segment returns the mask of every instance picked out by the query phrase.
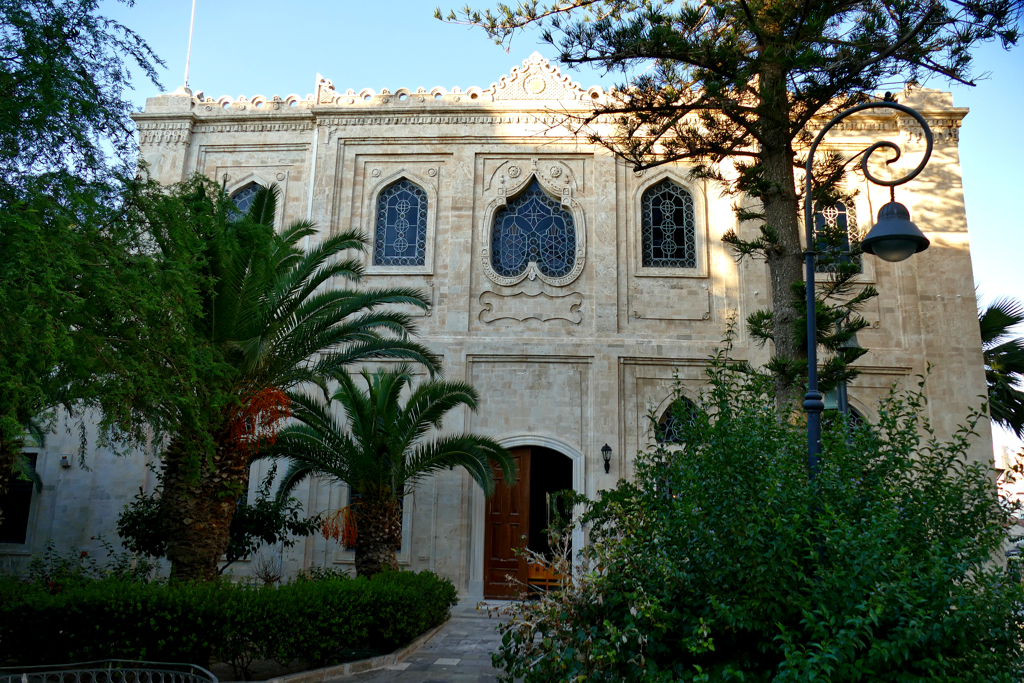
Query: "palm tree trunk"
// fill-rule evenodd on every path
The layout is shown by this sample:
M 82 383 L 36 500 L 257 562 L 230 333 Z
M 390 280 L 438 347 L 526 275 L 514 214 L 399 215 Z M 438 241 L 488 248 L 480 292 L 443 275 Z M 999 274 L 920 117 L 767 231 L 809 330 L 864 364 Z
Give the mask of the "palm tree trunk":
M 14 477 L 14 467 L 15 459 L 20 451 L 20 447 L 17 441 L 4 439 L 0 434 L 0 497 L 8 491 L 10 483 Z M 0 508 L 0 522 L 3 522 L 3 510 Z
M 373 499 L 363 499 L 351 507 L 356 521 L 355 565 L 358 576 L 371 576 L 385 570 L 398 571 L 397 552 L 401 548 L 402 511 L 397 501 L 391 497 Z
M 161 495 L 161 514 L 167 538 L 167 556 L 171 563 L 171 578 L 185 581 L 210 581 L 216 578 L 219 561 L 225 552 L 230 540 L 230 527 L 239 496 L 247 490 L 249 471 L 247 453 L 229 446 L 226 438 L 218 438 L 212 463 L 206 463 L 196 447 L 198 440 L 190 443 L 179 436 L 170 443 L 164 456 L 163 491 Z

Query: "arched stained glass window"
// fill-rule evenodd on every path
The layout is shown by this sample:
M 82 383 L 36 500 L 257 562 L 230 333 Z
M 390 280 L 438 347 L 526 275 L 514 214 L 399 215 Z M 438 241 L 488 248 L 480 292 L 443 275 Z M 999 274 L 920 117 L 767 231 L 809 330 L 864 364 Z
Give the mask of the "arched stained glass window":
M 684 397 L 680 397 L 681 409 L 677 409 L 675 401 L 669 405 L 660 418 L 656 435 L 656 442 L 660 444 L 678 444 L 682 442 L 681 425 L 680 420 L 685 419 L 692 421 L 700 409 L 691 401 Z
M 816 263 L 816 273 L 836 273 L 838 264 L 853 263 L 856 267 L 856 272 L 862 272 L 862 262 L 859 254 L 851 256 L 851 234 L 857 237 L 857 222 L 855 210 L 852 204 L 848 206 L 842 202 L 837 202 L 834 206 L 826 207 L 815 213 L 815 229 L 818 240 L 818 255 Z
M 232 194 L 231 199 L 237 209 L 231 212 L 233 218 L 237 218 L 247 214 L 261 187 L 260 185 L 254 182 L 249 184 Z
M 424 190 L 407 179 L 402 179 L 384 190 L 379 196 L 377 208 L 373 264 L 383 266 L 420 266 L 425 264 L 428 200 Z
M 573 214 L 561 206 L 560 201 L 549 196 L 535 179 L 524 192 L 501 209 L 495 216 L 491 239 L 491 264 L 494 271 L 502 277 L 513 277 L 522 273 L 531 262 L 535 262 L 540 273 L 547 277 L 563 277 L 571 272 L 576 262 L 577 239 Z
M 696 223 L 693 197 L 686 189 L 667 179 L 650 188 L 643 194 L 641 203 L 642 267 L 697 268 L 696 247 Z

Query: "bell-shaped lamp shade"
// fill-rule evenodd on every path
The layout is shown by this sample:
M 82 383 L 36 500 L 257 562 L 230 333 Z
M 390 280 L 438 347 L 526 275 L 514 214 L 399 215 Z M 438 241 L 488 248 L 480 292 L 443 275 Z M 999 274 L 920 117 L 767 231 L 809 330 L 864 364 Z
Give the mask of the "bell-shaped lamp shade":
M 866 253 L 875 255 L 886 261 L 893 262 L 902 261 L 928 248 L 930 242 L 911 220 L 908 208 L 897 202 L 889 202 L 881 208 L 878 215 L 878 221 L 861 242 L 861 248 Z

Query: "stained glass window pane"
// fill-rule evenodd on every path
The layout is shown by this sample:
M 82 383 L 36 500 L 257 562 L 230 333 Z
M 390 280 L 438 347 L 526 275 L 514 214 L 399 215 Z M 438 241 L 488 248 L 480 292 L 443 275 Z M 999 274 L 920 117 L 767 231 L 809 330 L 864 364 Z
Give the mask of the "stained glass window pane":
M 816 273 L 837 273 L 837 265 L 841 263 L 855 263 L 857 272 L 862 272 L 862 264 L 860 255 L 850 256 L 850 234 L 858 229 L 854 207 L 838 202 L 833 206 L 824 208 L 815 213 L 815 229 L 818 236 L 830 235 L 830 239 L 819 241 Z
M 642 267 L 693 268 L 697 267 L 696 250 L 696 227 L 693 197 L 687 190 L 667 179 L 645 191 L 641 201 L 642 253 Z
M 247 214 L 261 186 L 256 183 L 251 183 L 233 194 L 231 198 L 237 210 L 231 212 L 232 218 L 239 218 Z
M 427 221 L 427 197 L 424 190 L 407 179 L 403 179 L 384 190 L 378 199 L 374 248 L 374 265 L 391 266 L 420 266 L 425 264 Z
M 696 415 L 698 408 L 694 403 L 685 398 L 680 398 L 682 405 L 681 411 L 677 410 L 674 403 L 667 408 L 660 418 L 656 438 L 658 444 L 678 444 L 682 442 L 681 425 L 680 419 L 688 419 L 692 422 L 693 417 L 687 418 L 686 416 Z
M 535 262 L 539 271 L 546 277 L 562 277 L 570 273 L 575 265 L 576 247 L 576 232 L 572 213 L 562 207 L 561 202 L 547 195 L 535 179 L 525 191 L 495 215 L 491 241 L 491 265 L 497 274 L 504 277 L 513 277 L 522 273 L 530 262 Z

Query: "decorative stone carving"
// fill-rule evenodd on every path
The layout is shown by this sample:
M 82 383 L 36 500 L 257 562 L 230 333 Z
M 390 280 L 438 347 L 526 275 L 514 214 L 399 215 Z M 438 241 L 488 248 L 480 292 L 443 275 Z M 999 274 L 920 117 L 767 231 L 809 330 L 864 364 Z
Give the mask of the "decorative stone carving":
M 137 125 L 140 145 L 147 146 L 169 145 L 167 146 L 183 145 L 187 146 L 190 142 L 192 131 L 192 124 L 188 121 L 171 121 L 149 122 L 139 121 Z
M 562 168 L 559 166 L 551 166 L 549 171 L 549 175 L 553 178 L 557 178 L 561 176 L 562 172 Z
M 513 67 L 508 75 L 503 77 L 481 94 L 491 95 L 495 101 L 504 100 L 581 100 L 587 98 L 597 99 L 604 92 L 599 89 L 584 90 L 567 76 L 563 76 L 558 68 L 552 65 L 538 53 L 534 52 L 518 67 Z
M 333 104 L 338 94 L 334 88 L 333 82 L 325 78 L 318 73 L 316 78 L 315 97 L 314 101 L 318 104 Z
M 586 223 L 581 204 L 574 198 L 572 186 L 567 178 L 564 186 L 556 185 L 553 179 L 537 170 L 537 158 L 532 161 L 533 172 L 523 175 L 520 167 L 505 163 L 494 174 L 485 191 L 484 199 L 490 199 L 483 212 L 480 231 L 481 261 L 485 275 L 494 283 L 503 286 L 513 286 L 525 280 L 539 280 L 548 285 L 559 287 L 568 285 L 575 281 L 584 270 L 586 250 Z M 548 195 L 557 198 L 564 209 L 572 213 L 575 229 L 575 260 L 571 270 L 562 277 L 547 276 L 541 273 L 536 261 L 532 261 L 522 272 L 514 276 L 498 275 L 491 262 L 491 242 L 493 225 L 496 214 L 509 204 L 510 197 L 515 197 L 531 184 L 534 178 Z M 506 184 L 506 177 L 512 178 L 513 182 Z M 517 173 L 513 175 L 512 169 L 516 169 Z
M 490 290 L 481 294 L 479 299 L 482 309 L 478 318 L 485 323 L 491 323 L 500 320 L 513 320 L 520 322 L 530 319 L 536 319 L 544 322 L 552 320 L 565 320 L 578 325 L 584 320 L 581 310 L 584 298 L 581 293 L 575 292 L 560 296 L 547 294 L 543 292 L 533 295 L 521 293 L 510 296 L 503 296 Z

